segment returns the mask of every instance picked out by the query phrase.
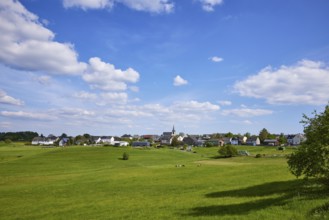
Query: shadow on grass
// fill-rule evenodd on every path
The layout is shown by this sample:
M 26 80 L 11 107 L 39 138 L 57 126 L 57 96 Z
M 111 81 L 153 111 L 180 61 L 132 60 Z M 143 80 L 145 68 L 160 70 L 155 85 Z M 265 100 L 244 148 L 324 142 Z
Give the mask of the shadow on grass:
M 272 206 L 282 206 L 286 204 L 295 197 L 304 200 L 311 200 L 317 198 L 325 197 L 328 193 L 328 189 L 317 184 L 313 181 L 306 182 L 303 180 L 292 180 L 290 181 L 272 182 L 253 186 L 242 189 L 223 191 L 209 193 L 204 196 L 207 198 L 225 200 L 225 197 L 247 198 L 258 197 L 265 197 L 260 199 L 234 204 L 217 205 L 198 207 L 193 208 L 189 210 L 188 216 L 200 217 L 201 216 L 213 216 L 236 215 L 242 215 Z M 318 208 L 322 211 L 327 209 L 327 204 Z M 315 213 L 319 211 L 318 209 L 314 209 L 309 214 Z M 275 198 L 264 198 L 271 196 Z

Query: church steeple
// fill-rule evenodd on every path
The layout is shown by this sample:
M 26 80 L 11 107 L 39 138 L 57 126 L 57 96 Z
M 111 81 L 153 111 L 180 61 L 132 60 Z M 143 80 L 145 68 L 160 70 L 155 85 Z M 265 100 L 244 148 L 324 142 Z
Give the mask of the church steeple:
M 173 124 L 172 135 L 173 136 L 175 136 L 175 129 Z

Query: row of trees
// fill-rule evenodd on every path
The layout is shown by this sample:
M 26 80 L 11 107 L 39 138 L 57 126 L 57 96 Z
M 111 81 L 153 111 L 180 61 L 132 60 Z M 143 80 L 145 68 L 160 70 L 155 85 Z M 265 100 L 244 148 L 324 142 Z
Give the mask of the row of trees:
M 27 131 L 23 131 L 21 132 L 1 132 L 0 135 L 0 141 L 5 141 L 7 140 L 14 141 L 31 142 L 33 138 L 38 136 L 38 134 L 37 132 Z
M 263 128 L 259 133 L 259 138 L 262 144 L 267 139 L 277 139 L 280 145 L 281 144 L 285 144 L 287 143 L 287 139 L 285 135 L 282 132 L 279 136 L 275 134 L 271 134 L 266 128 Z

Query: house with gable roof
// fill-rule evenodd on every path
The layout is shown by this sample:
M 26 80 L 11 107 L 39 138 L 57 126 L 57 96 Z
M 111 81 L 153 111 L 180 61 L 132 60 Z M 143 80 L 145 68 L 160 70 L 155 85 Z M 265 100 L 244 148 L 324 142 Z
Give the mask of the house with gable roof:
M 171 132 L 163 132 L 163 133 L 159 139 L 161 144 L 166 145 L 170 145 L 172 142 L 172 140 L 176 133 L 174 126 L 173 127 L 173 128 Z

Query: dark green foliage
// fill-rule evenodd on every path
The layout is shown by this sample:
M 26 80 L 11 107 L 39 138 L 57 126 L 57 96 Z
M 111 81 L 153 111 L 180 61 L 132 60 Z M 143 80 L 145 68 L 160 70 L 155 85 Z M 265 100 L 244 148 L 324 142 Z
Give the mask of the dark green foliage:
M 204 147 L 213 147 L 215 145 L 213 143 L 208 141 L 209 142 L 204 143 Z
M 283 151 L 285 150 L 285 147 L 281 146 L 277 148 L 278 150 Z
M 24 131 L 22 132 L 6 132 L 0 133 L 0 141 L 6 141 L 4 140 L 8 139 L 12 141 L 22 141 L 31 142 L 33 138 L 38 136 L 38 132 Z
M 262 144 L 266 138 L 267 139 L 268 139 L 269 133 L 267 130 L 268 129 L 263 128 L 260 132 L 259 134 L 259 138 L 261 142 Z
M 286 144 L 287 143 L 287 139 L 283 133 L 281 133 L 278 139 L 280 146 L 282 144 Z
M 261 158 L 263 156 L 260 154 L 256 154 L 255 158 Z
M 230 145 L 223 145 L 225 146 L 221 146 L 218 152 L 219 152 L 220 155 L 224 157 L 231 157 L 236 156 L 238 155 L 238 151 L 237 150 L 234 146 Z
M 126 152 L 124 152 L 122 158 L 124 160 L 128 160 L 129 158 L 129 154 Z
M 326 106 L 325 111 L 322 113 L 318 114 L 314 111 L 314 117 L 310 118 L 305 115 L 303 116 L 303 120 L 300 122 L 304 124 L 304 130 L 307 140 L 298 148 L 296 152 L 292 153 L 288 158 L 288 163 L 290 170 L 296 177 L 305 176 L 306 178 L 311 177 L 315 177 L 319 179 L 324 179 L 329 186 L 329 119 L 329 106 Z
M 178 141 L 178 136 L 174 136 L 172 139 L 171 146 L 176 147 L 180 145 L 181 143 L 182 142 Z
M 234 136 L 233 133 L 229 132 L 226 134 L 225 133 L 225 137 L 233 138 L 232 137 Z
M 12 143 L 11 139 L 5 139 L 4 143 L 5 142 L 7 144 L 8 144 Z

